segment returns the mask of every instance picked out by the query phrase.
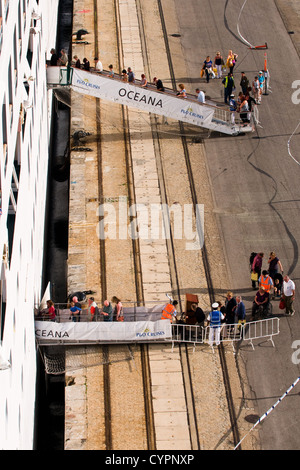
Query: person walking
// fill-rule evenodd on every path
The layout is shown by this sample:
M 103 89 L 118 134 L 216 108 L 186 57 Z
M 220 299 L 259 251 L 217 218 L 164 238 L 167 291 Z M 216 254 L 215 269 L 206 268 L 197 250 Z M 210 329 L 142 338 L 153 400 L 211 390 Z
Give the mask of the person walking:
M 128 73 L 128 82 L 131 83 L 135 83 L 135 76 L 134 72 L 133 72 L 131 67 L 128 67 L 127 71 Z
M 232 93 L 234 88 L 235 88 L 235 85 L 232 73 L 229 72 L 227 76 L 222 80 L 222 84 L 224 85 L 224 100 L 225 104 L 228 104 L 228 99 Z
M 253 260 L 252 267 L 251 265 L 251 270 L 252 274 L 257 274 L 257 280 L 254 280 L 252 277 L 252 288 L 255 289 L 256 289 L 256 283 L 261 275 L 262 262 L 264 255 L 264 253 L 260 252 L 261 253 L 257 253 Z
M 113 309 L 111 303 L 107 300 L 105 300 L 103 305 L 102 313 L 104 317 L 104 321 L 107 322 L 112 322 L 113 320 Z
M 242 96 L 241 99 L 240 107 L 239 108 L 240 113 L 240 117 L 243 123 L 243 126 L 246 126 L 248 122 L 248 118 L 249 106 L 248 101 L 245 96 Z
M 153 83 L 155 84 L 158 91 L 164 92 L 165 90 L 162 80 L 157 78 L 158 77 L 154 77 L 153 79 Z
M 276 255 L 275 252 L 271 251 L 269 257 L 268 261 L 269 267 L 269 273 L 273 280 L 274 280 L 275 276 L 279 271 L 280 269 L 282 276 L 283 274 L 283 268 L 281 263 L 279 259 Z
M 58 60 L 58 65 L 65 66 L 67 66 L 68 62 L 68 57 L 64 49 L 61 49 L 61 54 L 59 59 Z
M 243 326 L 246 322 L 246 311 L 244 303 L 241 296 L 236 296 L 236 300 L 237 304 L 236 311 L 238 323 L 238 330 L 240 331 L 242 324 Z
M 114 317 L 116 321 L 124 321 L 123 306 L 120 299 L 118 297 L 114 296 L 113 296 L 111 300 L 115 303 L 115 308 L 113 314 Z
M 80 60 L 77 55 L 73 55 L 75 56 L 73 57 L 75 62 L 74 65 L 75 68 L 79 68 L 79 69 L 81 68 L 81 64 Z
M 184 84 L 182 84 L 182 83 L 178 85 L 180 90 L 177 94 L 177 96 L 179 96 L 181 98 L 187 98 L 187 96 Z
M 213 79 L 215 76 L 215 75 L 212 69 L 212 61 L 210 58 L 210 56 L 207 56 L 203 63 L 203 65 L 202 69 L 204 72 L 206 76 L 206 80 L 208 84 L 209 83 L 210 75 L 211 74 Z
M 97 310 L 97 305 L 94 299 L 94 297 L 90 297 L 88 300 L 88 309 L 87 320 L 90 321 L 95 321 L 97 315 L 95 315 Z
M 110 78 L 114 78 L 114 73 L 113 66 L 111 63 L 108 68 L 109 68 L 109 70 L 108 77 Z
M 225 317 L 224 316 L 219 310 L 219 304 L 216 302 L 212 304 L 212 309 L 213 309 L 209 314 L 207 318 L 207 320 L 209 323 L 210 330 L 209 331 L 209 346 L 213 346 L 214 341 L 218 347 L 219 343 L 220 345 L 220 338 L 221 324 Z
M 145 74 L 141 74 L 141 78 L 140 85 L 145 88 L 148 86 L 148 82 Z
M 245 72 L 241 72 L 241 78 L 240 85 L 244 96 L 245 94 L 245 97 L 248 91 L 249 83 L 249 81 L 246 75 L 245 76 Z
M 254 80 L 252 84 L 252 89 L 254 98 L 256 102 L 256 104 L 260 104 L 260 98 L 259 94 L 260 86 L 258 78 L 258 76 L 255 76 Z
M 77 305 L 76 305 L 74 301 L 73 302 L 72 300 L 70 309 L 72 322 L 80 322 L 80 312 L 83 310 Z
M 205 95 L 204 91 L 203 91 L 198 88 L 196 88 L 196 91 L 195 89 L 197 96 L 196 94 L 198 102 L 203 103 L 205 103 Z
M 162 312 L 161 320 L 168 320 L 172 323 L 174 318 L 175 321 L 177 315 L 176 306 L 178 303 L 175 299 L 174 301 L 170 301 L 170 303 L 166 304 L 163 309 Z
M 50 51 L 51 55 L 50 64 L 52 66 L 57 66 L 58 62 L 58 57 L 55 49 L 53 47 Z
M 293 316 L 295 313 L 293 306 L 293 304 L 295 297 L 295 284 L 286 274 L 283 278 L 283 298 L 285 302 L 285 311 L 287 315 Z
M 225 306 L 225 323 L 226 323 L 229 334 L 234 330 L 235 317 L 236 313 L 236 308 L 237 304 L 236 300 L 233 296 L 233 293 L 229 290 L 226 295 Z
M 273 281 L 271 277 L 269 275 L 267 270 L 263 270 L 262 273 L 262 274 L 259 278 L 258 283 L 259 281 L 259 287 L 263 287 L 264 288 L 266 292 L 270 294 L 271 289 L 274 287 Z
M 237 59 L 237 54 L 235 54 L 231 51 L 233 50 L 229 50 L 229 52 L 227 58 L 226 65 L 229 70 L 229 73 L 233 74 L 233 70 L 235 65 L 235 63 Z
M 218 51 L 216 54 L 214 61 L 214 66 L 217 70 L 217 78 L 222 78 L 222 66 L 224 63 L 223 59 L 220 52 Z
M 261 101 L 262 96 L 263 92 L 263 89 L 265 81 L 264 75 L 262 70 L 261 72 L 260 70 L 258 78 L 259 84 L 259 104 Z
M 235 100 L 235 95 L 231 93 L 229 102 L 231 114 L 231 124 L 234 125 L 235 125 L 235 113 L 237 109 L 237 104 Z
M 103 71 L 103 65 L 101 61 L 100 61 L 98 57 L 95 57 L 94 60 L 95 66 L 94 68 L 95 72 L 102 73 Z
M 85 71 L 90 71 L 90 64 L 89 60 L 85 57 L 83 60 L 83 67 Z

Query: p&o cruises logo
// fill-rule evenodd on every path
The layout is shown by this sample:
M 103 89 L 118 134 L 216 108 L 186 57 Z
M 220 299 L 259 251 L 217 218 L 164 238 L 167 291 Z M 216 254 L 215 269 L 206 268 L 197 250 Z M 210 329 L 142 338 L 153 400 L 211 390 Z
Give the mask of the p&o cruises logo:
M 142 332 L 138 332 L 136 333 L 136 337 L 140 338 L 143 337 L 156 337 L 160 336 L 165 335 L 165 331 L 161 331 L 153 332 L 148 328 L 145 328 Z
M 203 120 L 204 118 L 204 116 L 197 113 L 192 110 L 194 109 L 190 106 L 186 109 L 181 109 L 181 113 L 185 114 L 187 116 L 195 117 L 195 118 Z
M 87 88 L 91 88 L 99 90 L 100 88 L 100 86 L 90 82 L 87 78 L 81 79 L 77 78 L 77 85 L 79 85 L 83 86 Z

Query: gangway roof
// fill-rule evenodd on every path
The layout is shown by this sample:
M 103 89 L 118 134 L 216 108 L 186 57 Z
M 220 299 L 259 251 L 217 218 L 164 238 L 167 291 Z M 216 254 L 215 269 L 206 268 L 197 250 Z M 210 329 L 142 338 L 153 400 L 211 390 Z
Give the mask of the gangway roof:
M 250 132 L 254 129 L 249 125 L 243 126 L 242 123 L 232 124 L 232 113 L 228 110 L 211 102 L 203 104 L 190 94 L 187 98 L 180 98 L 173 90 L 165 88 L 165 92 L 159 92 L 155 86 L 150 84 L 144 88 L 137 79 L 134 83 L 123 82 L 119 75 L 112 78 L 109 77 L 108 72 L 88 72 L 81 69 L 70 67 L 47 66 L 47 79 L 48 87 L 57 87 L 68 86 L 76 92 L 92 96 L 142 110 L 148 112 L 188 123 L 213 131 L 219 132 L 230 135 L 237 135 L 241 133 Z

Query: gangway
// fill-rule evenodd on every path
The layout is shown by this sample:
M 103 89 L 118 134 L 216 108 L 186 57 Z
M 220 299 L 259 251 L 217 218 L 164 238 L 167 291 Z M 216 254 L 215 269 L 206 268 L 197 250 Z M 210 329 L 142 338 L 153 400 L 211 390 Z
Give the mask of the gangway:
M 244 124 L 241 122 L 233 124 L 232 113 L 227 109 L 211 102 L 203 104 L 190 94 L 185 98 L 181 98 L 177 96 L 175 91 L 167 88 L 162 92 L 158 91 L 156 87 L 150 84 L 144 88 L 137 79 L 134 83 L 123 82 L 119 75 L 115 75 L 112 79 L 106 71 L 100 72 L 90 72 L 80 69 L 72 67 L 47 66 L 47 81 L 48 87 L 56 88 L 59 87 L 70 87 L 73 91 L 124 105 L 198 126 L 210 130 L 233 136 L 243 133 L 253 132 L 253 128 L 251 124 Z

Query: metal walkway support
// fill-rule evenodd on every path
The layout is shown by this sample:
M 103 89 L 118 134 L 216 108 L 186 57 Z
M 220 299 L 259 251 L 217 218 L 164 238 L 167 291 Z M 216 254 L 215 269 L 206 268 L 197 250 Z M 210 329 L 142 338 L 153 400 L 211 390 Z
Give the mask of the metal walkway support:
M 179 98 L 174 91 L 170 89 L 165 89 L 165 92 L 159 92 L 153 84 L 146 87 L 142 87 L 137 80 L 133 83 L 123 82 L 119 77 L 115 78 L 110 78 L 107 72 L 100 73 L 94 72 L 88 72 L 80 69 L 69 67 L 55 67 L 47 66 L 47 79 L 48 87 L 56 87 L 69 86 L 76 92 L 135 108 L 140 110 L 174 119 L 180 121 L 195 125 L 203 128 L 229 135 L 237 135 L 241 133 L 252 132 L 252 127 L 249 123 L 243 127 L 242 123 L 236 124 L 232 124 L 232 113 L 227 109 L 211 104 L 206 104 L 199 103 L 195 97 L 188 95 L 188 98 Z

